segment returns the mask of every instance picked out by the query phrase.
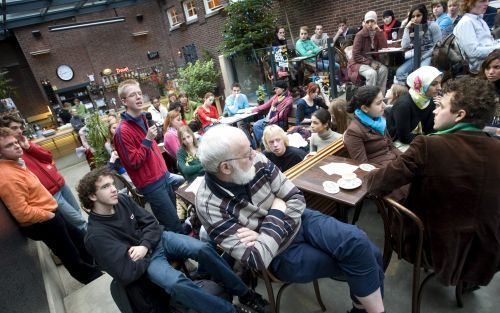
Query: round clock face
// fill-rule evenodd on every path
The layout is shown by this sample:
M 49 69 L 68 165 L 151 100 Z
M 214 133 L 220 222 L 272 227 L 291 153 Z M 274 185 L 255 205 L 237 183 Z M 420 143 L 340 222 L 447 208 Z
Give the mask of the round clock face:
M 57 69 L 57 75 L 61 80 L 68 81 L 74 78 L 74 72 L 73 70 L 70 66 L 66 65 L 59 65 Z

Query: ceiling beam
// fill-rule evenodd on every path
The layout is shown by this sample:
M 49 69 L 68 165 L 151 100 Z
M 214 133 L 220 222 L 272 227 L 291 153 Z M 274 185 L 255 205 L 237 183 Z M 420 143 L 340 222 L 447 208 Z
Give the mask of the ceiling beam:
M 44 23 L 52 21 L 89 13 L 93 13 L 103 11 L 112 8 L 126 7 L 127 6 L 143 2 L 147 2 L 151 0 L 119 0 L 109 4 L 103 3 L 98 5 L 82 7 L 81 9 L 77 11 L 73 9 L 66 11 L 61 11 L 52 13 L 48 13 L 43 16 L 37 15 L 31 16 L 29 17 L 19 18 L 7 21 L 6 26 L 7 29 L 13 29 L 30 25 Z M 62 0 L 53 0 L 53 6 L 57 2 Z

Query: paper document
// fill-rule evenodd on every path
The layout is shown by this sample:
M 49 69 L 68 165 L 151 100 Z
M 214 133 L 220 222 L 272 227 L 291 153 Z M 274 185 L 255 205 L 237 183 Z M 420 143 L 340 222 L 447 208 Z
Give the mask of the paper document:
M 204 177 L 203 176 L 199 176 L 193 181 L 185 191 L 187 192 L 191 192 L 196 195 L 197 192 L 200 186 L 204 179 Z
M 359 166 L 352 165 L 345 163 L 329 163 L 329 164 L 319 167 L 329 175 L 335 174 L 340 175 L 342 175 L 346 173 L 351 173 L 355 171 L 358 167 Z

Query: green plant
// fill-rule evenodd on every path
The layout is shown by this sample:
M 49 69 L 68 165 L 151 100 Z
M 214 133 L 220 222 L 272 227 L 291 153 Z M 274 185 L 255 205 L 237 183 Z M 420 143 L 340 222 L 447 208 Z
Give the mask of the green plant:
M 241 53 L 249 55 L 252 49 L 264 48 L 270 45 L 274 36 L 274 28 L 276 20 L 272 12 L 272 0 L 246 0 L 244 1 L 231 2 L 225 9 L 227 13 L 227 18 L 223 30 L 223 40 L 219 47 L 225 56 L 231 56 L 235 54 Z
M 198 60 L 194 63 L 189 63 L 183 68 L 179 69 L 178 76 L 178 82 L 180 89 L 188 93 L 189 97 L 196 101 L 200 101 L 206 92 L 213 92 L 217 84 L 220 75 L 219 71 L 215 68 L 213 60 L 204 61 Z
M 257 101 L 260 104 L 264 103 L 267 95 L 265 89 L 263 85 L 259 85 L 257 91 L 256 89 Z
M 89 144 L 95 151 L 93 151 L 93 162 L 96 168 L 106 165 L 109 159 L 109 155 L 105 148 L 105 144 L 107 140 L 108 134 L 108 124 L 102 121 L 98 113 L 93 113 L 88 119 L 86 124 L 88 131 L 88 135 L 87 139 Z

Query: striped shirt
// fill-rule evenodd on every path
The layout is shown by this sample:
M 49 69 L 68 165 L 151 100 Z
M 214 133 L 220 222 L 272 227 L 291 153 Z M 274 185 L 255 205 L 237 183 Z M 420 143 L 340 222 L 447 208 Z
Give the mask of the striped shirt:
M 256 174 L 253 180 L 245 186 L 249 194 L 246 198 L 235 190 L 231 190 L 221 184 L 215 176 L 207 173 L 196 195 L 196 206 L 198 217 L 212 239 L 234 258 L 253 268 L 267 268 L 274 257 L 287 248 L 296 235 L 300 227 L 301 216 L 305 208 L 304 196 L 292 182 L 287 179 L 279 169 L 262 154 L 257 153 L 254 162 Z M 254 245 L 249 247 L 242 243 L 237 236 L 237 230 L 243 227 L 256 231 L 259 235 Z M 276 197 L 286 202 L 286 211 L 284 212 L 270 207 Z

